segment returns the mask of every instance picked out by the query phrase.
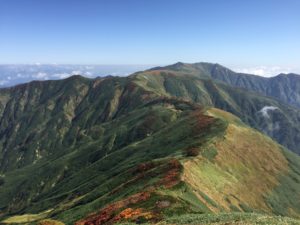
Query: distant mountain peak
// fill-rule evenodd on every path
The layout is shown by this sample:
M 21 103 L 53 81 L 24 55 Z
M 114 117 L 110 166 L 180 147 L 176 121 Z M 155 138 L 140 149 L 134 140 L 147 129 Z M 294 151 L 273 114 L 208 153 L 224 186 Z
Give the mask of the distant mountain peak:
M 187 63 L 179 62 L 181 61 L 178 62 L 172 65 L 175 66 L 182 66 L 186 64 Z

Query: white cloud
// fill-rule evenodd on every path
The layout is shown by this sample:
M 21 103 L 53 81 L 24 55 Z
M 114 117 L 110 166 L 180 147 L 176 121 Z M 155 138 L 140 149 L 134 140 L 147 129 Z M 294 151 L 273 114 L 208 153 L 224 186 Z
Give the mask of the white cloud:
M 53 77 L 56 78 L 63 79 L 71 76 L 71 74 L 67 73 L 57 73 L 59 74 L 54 74 Z
M 271 67 L 265 66 L 258 66 L 254 67 L 238 68 L 233 69 L 234 71 L 244 73 L 251 74 L 268 77 L 275 76 L 281 73 L 290 73 L 295 72 L 295 69 L 289 68 L 285 68 L 277 66 L 269 66 Z
M 131 74 L 132 73 L 118 71 L 116 72 L 112 72 L 107 74 L 114 76 L 127 76 Z
M 270 117 L 268 113 L 269 111 L 273 111 L 278 109 L 278 107 L 272 106 L 265 106 L 258 112 L 262 113 L 263 116 L 267 118 L 269 118 Z
M 71 75 L 78 75 L 82 74 L 82 72 L 78 70 L 74 70 L 76 71 L 73 71 L 72 70 Z
M 87 71 L 84 73 L 84 75 L 90 77 L 94 75 L 90 72 L 88 71 Z
M 2 85 L 2 86 L 8 83 L 8 81 L 6 80 L 0 80 L 0 85 Z
M 34 78 L 39 79 L 48 79 L 48 77 L 47 73 L 43 72 L 40 72 L 31 76 Z
M 19 73 L 15 76 L 18 78 L 25 78 L 32 77 L 30 76 L 32 75 Z
M 75 70 L 70 73 L 65 72 L 63 73 L 56 73 L 52 75 L 51 76 L 51 77 L 60 79 L 64 79 L 69 77 L 73 75 L 83 75 L 89 77 L 93 77 L 93 73 L 88 71 L 87 71 L 83 73 L 82 71 L 77 71 Z

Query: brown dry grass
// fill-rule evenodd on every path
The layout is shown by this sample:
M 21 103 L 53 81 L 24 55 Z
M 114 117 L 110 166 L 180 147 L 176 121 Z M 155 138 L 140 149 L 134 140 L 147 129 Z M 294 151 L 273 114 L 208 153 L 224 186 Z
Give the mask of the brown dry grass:
M 240 122 L 233 116 L 227 113 L 221 115 L 222 111 L 217 111 L 218 115 L 229 120 L 230 123 L 223 138 L 219 138 L 212 146 L 219 151 L 213 163 L 200 156 L 184 163 L 184 169 L 183 180 L 190 184 L 194 190 L 200 190 L 203 192 L 226 211 L 230 211 L 232 205 L 242 211 L 242 209 L 239 204 L 244 203 L 251 208 L 268 212 L 272 211 L 265 202 L 265 196 L 272 192 L 273 188 L 278 185 L 278 180 L 279 175 L 287 173 L 288 169 L 288 163 L 281 151 L 280 146 L 267 137 L 252 129 L 233 122 Z M 212 209 L 212 205 L 201 197 L 198 198 Z M 211 210 L 216 212 L 216 209 Z

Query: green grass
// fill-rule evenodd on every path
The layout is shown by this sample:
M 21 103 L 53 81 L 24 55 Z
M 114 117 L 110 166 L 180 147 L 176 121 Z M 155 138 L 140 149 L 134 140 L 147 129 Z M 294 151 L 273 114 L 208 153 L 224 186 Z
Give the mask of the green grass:
M 160 224 L 221 224 L 236 224 L 267 225 L 271 224 L 278 225 L 287 225 L 285 224 L 294 225 L 300 224 L 300 221 L 298 220 L 283 217 L 257 214 L 235 213 L 223 213 L 219 214 L 194 214 L 184 215 L 168 218 Z
M 42 219 L 47 218 L 47 217 L 51 211 L 52 210 L 47 210 L 49 211 L 45 211 L 38 214 L 26 214 L 18 216 L 13 216 L 9 218 L 2 221 L 1 222 L 1 223 L 6 224 L 13 224 L 28 223 L 41 220 Z
M 162 221 L 155 224 L 162 225 L 175 224 L 180 225 L 180 224 L 203 225 L 213 225 L 211 224 L 220 225 L 229 225 L 227 224 L 236 225 L 294 225 L 299 225 L 300 221 L 298 220 L 286 217 L 266 215 L 262 214 L 248 213 L 221 213 L 219 214 L 188 214 L 170 217 L 166 218 Z M 120 225 L 132 225 L 136 223 L 125 222 L 123 223 L 117 223 Z M 149 224 L 148 222 L 144 225 Z
M 201 152 L 202 156 L 206 158 L 211 161 L 213 161 L 215 157 L 216 157 L 218 153 L 216 148 L 213 146 L 209 146 L 211 147 L 206 148 Z
M 300 213 L 300 196 L 294 193 L 300 190 L 300 172 L 299 174 L 300 166 L 300 157 L 295 155 L 291 153 L 285 149 L 281 150 L 288 160 L 289 166 L 288 177 L 287 175 L 283 175 L 279 177 L 281 183 L 275 188 L 271 194 L 267 196 L 267 200 L 270 205 L 273 209 L 274 213 L 278 215 L 285 215 L 289 213 L 293 215 L 296 215 Z

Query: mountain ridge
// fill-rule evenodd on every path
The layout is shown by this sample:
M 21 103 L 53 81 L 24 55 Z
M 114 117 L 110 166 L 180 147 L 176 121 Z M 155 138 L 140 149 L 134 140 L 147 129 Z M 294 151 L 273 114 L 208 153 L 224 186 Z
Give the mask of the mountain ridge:
M 0 200 L 0 218 L 2 223 L 19 223 L 30 222 L 35 223 L 43 219 L 54 219 L 69 224 L 109 224 L 119 222 L 150 222 L 155 223 L 166 219 L 175 214 L 179 215 L 240 212 L 247 217 L 247 213 L 271 214 L 300 218 L 300 207 L 298 199 L 300 187 L 300 157 L 293 153 L 258 131 L 259 129 L 286 145 L 297 146 L 297 126 L 300 116 L 299 110 L 271 98 L 236 88 L 209 78 L 201 78 L 181 71 L 153 70 L 138 72 L 128 77 L 110 77 L 94 79 L 84 79 L 78 76 L 58 81 L 35 82 L 8 90 L 0 90 Z M 267 108 L 260 112 L 266 105 L 278 108 Z M 255 187 L 257 191 L 250 191 Z
M 253 91 L 248 91 L 244 89 L 233 87 L 222 82 L 218 82 L 208 77 L 199 77 L 187 72 L 184 70 L 175 71 L 169 70 L 151 70 L 138 73 L 135 76 L 139 83 L 141 85 L 149 91 L 156 91 L 161 95 L 172 96 L 181 98 L 196 102 L 203 105 L 208 105 L 228 111 L 241 118 L 247 124 L 269 135 L 279 142 L 295 152 L 299 152 L 299 148 L 297 142 L 292 141 L 298 139 L 297 135 L 298 131 L 287 131 L 290 129 L 299 129 L 295 126 L 299 121 L 299 110 L 296 108 L 283 103 L 273 98 L 259 94 Z M 260 111 L 267 106 L 272 106 L 281 110 L 273 110 L 267 112 L 271 115 L 266 116 Z M 294 142 L 293 146 L 289 144 Z M 289 137 L 292 139 L 288 141 Z
M 165 97 L 179 98 L 213 107 L 217 107 L 241 117 L 247 124 L 267 134 L 285 146 L 299 154 L 298 142 L 300 139 L 299 132 L 300 111 L 256 94 L 215 83 L 211 80 L 196 77 L 191 74 L 188 78 L 185 72 L 172 73 L 154 70 L 135 73 L 128 77 L 111 77 L 90 79 L 79 76 L 75 76 L 59 81 L 37 81 L 7 89 L 0 89 L 0 138 L 2 147 L 0 161 L 2 170 L 33 162 L 43 152 L 48 155 L 47 150 L 60 148 L 74 143 L 74 136 L 78 131 L 74 132 L 74 128 L 82 130 L 94 123 L 113 119 L 124 112 L 129 111 L 145 98 L 154 98 Z M 39 141 L 50 135 L 56 140 L 51 144 Z M 268 110 L 265 114 L 259 112 L 266 106 L 272 106 L 280 110 Z M 93 110 L 90 115 L 84 113 L 90 111 L 89 106 Z M 134 95 L 136 99 L 135 102 L 130 102 Z M 30 148 L 22 148 L 30 143 Z M 14 159 L 14 163 L 9 161 L 9 157 Z M 139 94 L 134 94 L 134 90 L 138 90 Z M 21 157 L 17 164 L 16 160 L 17 157 Z M 34 154 L 35 149 L 41 149 Z M 27 129 L 32 132 L 23 132 Z M 45 117 L 43 121 L 41 115 Z M 7 151 L 8 147 L 12 150 Z
M 217 63 L 197 63 L 189 64 L 180 62 L 169 66 L 153 68 L 152 70 L 164 69 L 178 71 L 183 71 L 187 72 L 196 76 L 205 77 L 209 77 L 213 79 L 221 81 L 233 86 L 244 88 L 248 90 L 257 92 L 261 94 L 275 98 L 281 101 L 300 108 L 300 75 L 294 73 L 284 74 L 279 74 L 275 76 L 271 77 L 263 77 L 261 76 L 243 73 L 237 73 Z

